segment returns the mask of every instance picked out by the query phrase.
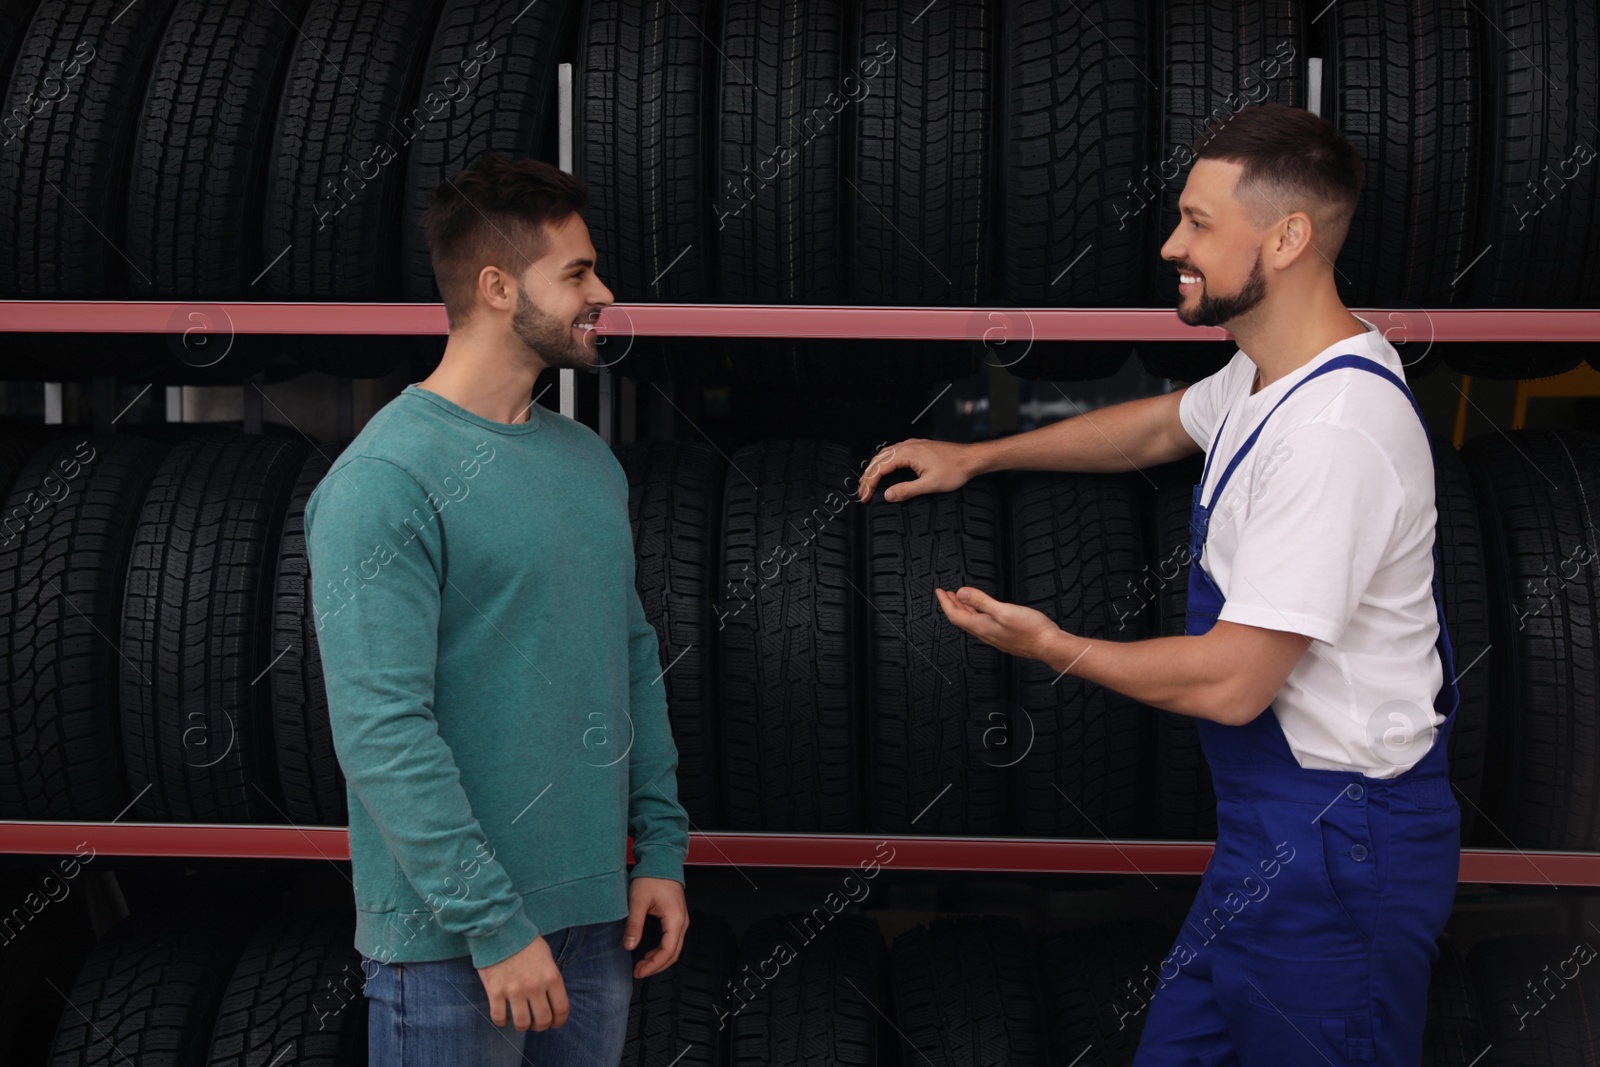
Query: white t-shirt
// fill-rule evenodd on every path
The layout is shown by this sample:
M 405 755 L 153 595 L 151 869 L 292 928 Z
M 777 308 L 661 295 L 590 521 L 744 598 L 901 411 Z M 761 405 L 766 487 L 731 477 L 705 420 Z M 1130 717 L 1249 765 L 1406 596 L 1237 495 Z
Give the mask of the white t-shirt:
M 1405 380 L 1399 355 L 1370 322 L 1365 333 L 1334 343 L 1306 364 L 1251 396 L 1257 368 L 1241 349 L 1222 370 L 1190 386 L 1180 400 L 1180 419 L 1192 438 L 1212 455 L 1200 498 L 1213 506 L 1201 564 L 1226 597 L 1218 620 L 1304 634 L 1314 639 L 1272 702 L 1284 734 L 1301 767 L 1357 771 L 1381 779 L 1402 774 L 1426 753 L 1442 720 L 1432 703 L 1444 680 L 1436 643 L 1439 627 L 1431 589 L 1436 518 L 1433 463 L 1426 431 L 1402 391 L 1376 374 L 1357 368 L 1336 369 L 1302 387 L 1273 413 L 1251 451 L 1235 470 L 1220 499 L 1213 500 L 1215 484 L 1248 435 L 1292 386 L 1328 360 L 1346 353 L 1374 359 Z M 1211 441 L 1227 413 L 1222 439 Z

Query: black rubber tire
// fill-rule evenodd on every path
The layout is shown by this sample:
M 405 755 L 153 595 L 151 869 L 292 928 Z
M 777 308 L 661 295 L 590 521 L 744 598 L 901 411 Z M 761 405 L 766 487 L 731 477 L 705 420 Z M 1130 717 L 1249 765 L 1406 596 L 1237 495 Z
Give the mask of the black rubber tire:
M 1469 256 L 1487 249 L 1463 280 L 1476 306 L 1600 307 L 1600 161 L 1595 160 L 1595 130 L 1600 121 L 1600 10 L 1589 0 L 1492 0 L 1478 7 L 1490 26 L 1481 30 L 1487 54 L 1483 119 L 1480 127 L 1487 165 L 1478 239 Z M 1588 149 L 1588 158 L 1575 154 L 1580 145 Z
M 1366 165 L 1366 177 L 1351 226 L 1334 267 L 1342 300 L 1351 306 L 1372 307 L 1396 299 L 1427 307 L 1469 302 L 1453 282 L 1483 248 L 1476 242 L 1479 153 L 1496 150 L 1478 139 L 1484 135 L 1478 111 L 1480 30 L 1473 0 L 1444 0 L 1424 5 L 1385 4 L 1378 0 L 1334 4 L 1325 17 L 1324 116 L 1346 137 Z
M 1016 307 L 1063 306 L 1142 306 L 1149 212 L 1140 212 L 1123 226 L 1117 206 L 1124 192 L 1147 173 L 1151 103 L 1149 28 L 1144 7 L 1102 0 L 1063 6 L 1048 0 L 1006 0 L 1001 4 L 997 99 L 1001 105 L 996 127 L 1005 139 L 1000 195 L 1001 300 Z
M 1448 745 L 1451 780 L 1458 794 L 1463 844 L 1470 840 L 1478 818 L 1488 757 L 1488 728 L 1493 679 L 1500 666 L 1500 657 L 1491 653 L 1491 607 L 1483 537 L 1471 478 L 1459 453 L 1447 439 L 1433 439 L 1437 520 L 1436 533 L 1443 601 L 1460 701 Z
M 868 615 L 866 660 L 868 687 L 867 807 L 875 830 L 906 834 L 1004 834 L 1007 815 L 1008 763 L 1017 756 L 1007 746 L 1010 723 L 1005 701 L 1006 665 L 1003 654 L 947 621 L 932 591 L 935 586 L 952 591 L 969 584 L 998 596 L 1005 587 L 1002 486 L 998 477 L 979 477 L 953 493 L 926 494 L 901 502 L 885 502 L 880 491 L 866 507 L 866 592 L 875 608 Z M 910 471 L 900 471 L 881 482 L 883 488 L 908 479 Z
M 399 292 L 400 205 L 405 173 L 405 133 L 391 121 L 417 98 L 417 83 L 439 0 L 311 0 L 287 64 L 266 171 L 261 246 L 265 258 L 275 258 L 261 282 L 271 293 L 288 298 L 365 301 L 393 300 Z M 384 338 L 399 347 L 400 339 Z
M 698 443 L 662 441 L 611 446 L 629 481 L 629 509 L 635 548 L 635 585 L 646 616 L 656 631 L 667 707 L 678 758 L 677 796 L 693 827 L 701 830 L 722 827 L 718 766 L 717 670 L 714 657 L 717 635 L 712 606 L 720 560 L 722 496 L 727 467 L 715 449 Z
M 597 268 L 620 302 L 686 302 L 711 300 L 706 204 L 709 196 L 704 139 L 712 72 L 705 65 L 709 5 L 698 0 L 585 0 L 574 72 L 574 171 L 588 189 L 591 204 L 584 216 L 598 256 Z
M 39 5 L 41 0 L 0 0 L 0 85 L 8 84 L 11 78 L 19 46 Z M 9 124 L 0 124 L 0 137 L 10 134 L 15 126 L 15 120 Z
M 669 970 L 634 982 L 621 1067 L 720 1067 L 727 1062 L 726 1028 L 720 1008 L 736 965 L 737 943 L 724 918 L 714 913 L 691 912 L 680 956 Z M 659 922 L 650 916 L 634 956 L 636 962 L 660 941 Z
M 1468 954 L 1467 966 L 1472 976 L 1481 1008 L 1485 1040 L 1493 1050 L 1478 1063 L 1478 1067 L 1588 1067 L 1600 1060 L 1600 1041 L 1595 1036 L 1594 1021 L 1600 1014 L 1600 986 L 1593 969 L 1580 961 L 1600 955 L 1600 938 L 1578 935 L 1522 935 L 1497 938 L 1477 943 Z
M 1133 351 L 1133 345 L 1119 341 L 1047 341 L 1032 341 L 1020 358 L 1004 349 L 996 350 L 997 356 L 987 361 L 1002 365 L 1015 376 L 1032 380 L 1051 381 L 1086 381 L 1109 377 L 1118 373 Z
M 1486 342 L 1455 342 L 1440 346 L 1444 362 L 1456 373 L 1489 379 L 1516 380 L 1552 377 L 1574 369 L 1593 351 L 1594 345 L 1585 343 L 1539 342 L 1518 343 Z
M 1461 953 L 1449 936 L 1439 942 L 1440 958 L 1435 961 L 1431 974 L 1421 1067 L 1471 1067 L 1487 1046 L 1477 994 Z
M 741 338 L 731 341 L 710 341 L 705 350 L 714 357 L 715 365 L 728 368 L 728 377 L 735 382 L 772 386 L 790 385 L 836 390 L 843 381 L 865 384 L 918 384 L 944 382 L 969 377 L 981 368 L 982 349 L 978 346 L 954 341 L 922 341 L 891 338 Z
M 117 742 L 119 652 L 124 582 L 140 503 L 166 449 L 128 436 L 74 436 L 41 447 L 25 467 L 6 501 L 5 516 L 27 515 L 32 520 L 0 535 L 0 646 L 6 666 L 0 700 L 0 816 L 25 819 L 110 820 L 128 803 Z
M 1150 538 L 1146 566 L 1137 581 L 1128 585 L 1118 606 L 1118 624 L 1125 630 L 1140 612 L 1152 613 L 1156 636 L 1179 636 L 1185 633 L 1190 568 L 1189 531 L 1193 487 L 1201 480 L 1203 454 L 1145 470 L 1156 486 L 1147 493 L 1147 521 Z M 1185 840 L 1214 840 L 1217 834 L 1216 799 L 1209 767 L 1193 717 L 1157 709 L 1153 716 L 1153 776 L 1151 797 L 1153 830 L 1158 837 Z
M 1228 364 L 1239 349 L 1236 343 L 1229 340 L 1203 341 L 1137 342 L 1134 350 L 1145 372 L 1153 377 L 1191 384 L 1220 371 Z
M 0 114 L 32 116 L 0 149 L 0 293 L 16 298 L 104 298 L 123 294 L 144 264 L 130 264 L 113 249 L 122 243 L 129 150 L 146 75 L 174 0 L 155 0 L 124 10 L 92 0 L 41 3 L 20 40 Z M 31 93 L 35 102 L 42 102 L 39 112 L 32 114 Z
M 721 680 L 721 762 L 725 821 L 735 830 L 853 832 L 863 827 L 859 663 L 861 612 L 858 513 L 849 500 L 861 468 L 842 445 L 803 439 L 748 444 L 733 454 L 723 493 L 721 593 L 717 607 Z
M 526 6 L 489 0 L 444 0 L 425 57 L 414 106 L 399 122 L 405 130 L 416 130 L 407 143 L 406 173 L 401 220 L 401 289 L 407 301 L 440 302 L 426 238 L 419 223 L 434 188 L 454 176 L 489 149 L 511 158 L 556 159 L 556 64 L 570 54 L 578 0 L 550 0 Z M 447 78 L 466 88 L 466 100 L 452 97 Z
M 257 685 L 270 664 L 271 610 L 275 555 L 291 493 L 308 448 L 301 438 L 219 434 L 188 440 L 168 452 L 143 500 L 127 573 L 124 599 L 120 731 L 128 786 L 139 818 L 167 821 L 277 822 L 281 820 L 272 755 L 270 685 Z
M 1263 0 L 1160 0 L 1155 6 L 1157 22 L 1153 32 L 1162 60 L 1150 74 L 1160 82 L 1159 149 L 1149 168 L 1121 198 L 1124 212 L 1150 215 L 1144 259 L 1148 300 L 1160 306 L 1177 300 L 1175 266 L 1160 257 L 1160 250 L 1180 222 L 1178 203 L 1195 152 L 1194 143 L 1211 124 L 1221 122 L 1255 103 L 1273 102 L 1304 109 L 1306 101 L 1307 14 L 1300 0 L 1272 3 Z
M 18 437 L 0 436 L 0 493 L 10 493 L 18 476 L 38 446 L 35 442 Z M 5 526 L 6 516 L 11 514 L 9 506 L 5 513 L 0 515 L 0 537 L 13 531 L 11 526 Z
M 48 1067 L 98 1067 L 131 1062 L 142 1067 L 202 1067 L 217 1008 L 249 928 L 237 918 L 228 923 L 202 913 L 155 912 L 136 915 L 115 927 L 93 948 L 66 997 L 71 1007 L 62 1013 Z
M 837 113 L 829 100 L 840 101 L 839 112 L 849 108 L 841 77 L 857 57 L 842 57 L 846 27 L 841 0 L 819 0 L 799 6 L 774 0 L 724 0 L 721 22 L 721 65 L 715 157 L 716 197 L 712 203 L 718 266 L 718 297 L 729 302 L 838 304 L 842 298 L 841 154 L 850 142 L 840 126 L 851 120 Z M 762 172 L 771 160 L 772 177 Z
M 1011 731 L 1012 745 L 1032 740 L 1012 769 L 1011 821 L 1014 832 L 1029 835 L 1115 838 L 1141 834 L 1145 828 L 1146 774 L 1153 710 L 1075 675 L 1062 676 L 1042 662 L 1013 658 L 1011 692 L 1017 705 Z M 1124 613 L 1128 587 L 1139 583 L 1145 564 L 1144 534 L 1133 475 L 1036 473 L 1015 474 L 1008 495 L 1012 595 L 1003 599 L 1040 610 L 1069 633 L 1091 639 L 1138 640 L 1148 636 L 1147 612 Z
M 1600 702 L 1597 698 L 1595 605 L 1600 583 L 1596 575 L 1594 501 L 1600 498 L 1600 436 L 1580 431 L 1525 430 L 1484 435 L 1468 443 L 1463 455 L 1476 490 L 1490 590 L 1491 640 L 1500 657 L 1490 677 L 1488 751 L 1506 753 L 1503 771 L 1485 782 L 1484 811 L 1495 828 L 1520 849 L 1600 849 L 1600 772 L 1595 753 L 1600 741 Z
M 716 339 L 634 336 L 623 336 L 596 339 L 605 346 L 597 364 L 621 376 L 644 382 L 664 383 L 677 382 L 698 382 L 708 377 L 719 378 L 724 377 L 724 343 Z M 756 339 L 740 339 L 740 352 L 745 342 L 758 343 Z
M 259 238 L 264 173 L 276 148 L 271 140 L 282 78 L 306 0 L 276 0 L 267 6 L 248 0 L 177 0 L 158 47 L 136 122 L 127 178 L 126 255 L 138 268 L 129 281 L 134 293 L 172 298 L 247 296 L 252 282 L 280 249 L 265 250 Z
M 1161 967 L 1173 944 L 1173 933 L 1154 923 L 1141 921 L 1109 924 L 1070 932 L 1045 941 L 1039 955 L 1040 980 L 1054 1063 L 1076 1062 L 1082 1067 L 1118 1067 L 1133 1061 L 1151 998 L 1158 990 Z
M 367 1006 L 362 958 L 353 946 L 354 921 L 344 916 L 293 915 L 269 922 L 249 941 L 229 977 L 216 1015 L 206 1067 L 254 1067 L 266 1064 L 306 1067 L 367 1067 Z
M 64 1012 L 70 1013 L 58 990 L 68 990 L 96 939 L 83 902 L 80 879 L 85 877 L 82 856 L 92 860 L 94 853 L 82 843 L 74 854 L 57 859 L 44 874 L 28 869 L 0 882 L 0 891 L 5 891 L 8 910 L 0 947 L 0 1063 L 21 1066 L 46 1062 L 51 1043 Z M 19 931 L 14 917 L 19 913 L 30 916 Z
M 348 824 L 347 787 L 334 747 L 311 592 L 304 526 L 306 501 L 349 441 L 336 441 L 314 447 L 306 456 L 294 484 L 277 549 L 273 595 L 271 671 L 272 730 L 278 779 L 284 815 L 290 823 L 340 826 Z
M 992 62 L 996 29 L 988 0 L 960 0 L 927 8 L 925 0 L 860 0 L 850 32 L 844 73 L 868 89 L 853 112 L 851 149 L 846 153 L 844 186 L 840 191 L 850 241 L 847 268 L 852 301 L 874 305 L 972 306 L 992 298 L 995 272 L 992 222 L 995 149 L 992 143 L 995 107 Z
M 763 1067 L 774 1064 L 824 1063 L 841 1067 L 874 1067 L 890 1046 L 881 1012 L 887 1001 L 888 960 L 882 936 L 875 922 L 855 914 L 835 914 L 829 905 L 820 905 L 811 912 L 763 919 L 750 928 L 741 947 L 739 965 L 731 984 L 733 996 L 723 1007 L 730 1013 L 730 1067 Z M 769 977 L 768 969 L 776 964 L 776 975 Z
M 989 1063 L 1026 1067 L 1050 1063 L 1041 992 L 1036 979 L 1033 950 L 1021 926 L 1014 919 L 992 916 L 937 918 L 928 926 L 918 926 L 895 937 L 891 953 L 894 1024 L 901 1038 L 902 1062 L 942 1065 Z

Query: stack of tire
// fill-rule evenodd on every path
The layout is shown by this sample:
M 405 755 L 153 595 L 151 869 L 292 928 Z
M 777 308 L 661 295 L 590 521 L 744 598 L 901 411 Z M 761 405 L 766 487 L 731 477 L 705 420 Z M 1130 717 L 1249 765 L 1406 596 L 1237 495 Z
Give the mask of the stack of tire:
M 897 934 L 886 954 L 881 933 L 869 919 L 847 913 L 831 917 L 820 907 L 810 913 L 776 916 L 753 924 L 736 952 L 726 926 L 710 915 L 693 919 L 679 965 L 636 984 L 625 1063 L 633 1067 L 752 1067 L 772 1063 L 823 1062 L 853 1067 L 900 1063 L 1037 1065 L 1069 1063 L 1116 1067 L 1131 1065 L 1152 1002 L 1179 969 L 1171 931 L 1150 922 L 1116 922 L 1081 928 L 1033 943 L 1015 918 L 976 915 L 942 916 Z M 1465 957 L 1449 935 L 1440 941 L 1430 984 L 1421 1063 L 1426 1067 L 1595 1062 L 1600 1046 L 1587 1022 L 1600 1006 L 1600 988 L 1580 970 L 1596 958 L 1600 939 L 1518 935 L 1481 942 Z
M 1013 917 L 945 915 L 897 933 L 890 944 L 872 918 L 826 904 L 756 920 L 739 939 L 717 914 L 693 912 L 678 961 L 666 971 L 634 982 L 623 1062 L 631 1067 L 743 1067 L 815 1061 L 857 1067 L 919 1062 L 1036 1065 L 1074 1061 L 1120 1067 L 1131 1062 L 1153 999 L 1174 975 L 1173 932 L 1149 921 L 1115 922 L 1071 930 L 1035 943 Z M 155 1062 L 213 1067 L 355 1067 L 366 1062 L 366 965 L 352 947 L 349 919 L 313 912 L 290 912 L 258 924 L 209 908 L 137 912 L 91 946 L 85 923 L 58 906 L 54 945 L 68 973 L 0 972 L 0 1050 L 56 1067 Z M 1596 955 L 1591 939 L 1521 936 L 1482 942 L 1464 960 L 1452 940 L 1442 940 L 1430 990 L 1424 1063 L 1432 1067 L 1465 1067 L 1491 1043 L 1502 1048 L 1488 1063 L 1546 1062 L 1552 1052 L 1593 1056 L 1594 1040 L 1580 1028 L 1584 1012 L 1595 1008 L 1595 989 L 1577 972 Z M 8 959 L 45 963 L 43 926 L 27 931 Z M 34 1016 L 14 1010 L 59 979 L 58 989 Z M 651 920 L 635 958 L 654 945 L 658 929 Z
M 1336 267 L 1345 298 L 1358 306 L 1592 306 L 1600 300 L 1600 184 L 1584 134 L 1600 117 L 1591 59 L 1575 45 L 1600 33 L 1595 6 L 1579 0 L 1446 0 L 1408 10 L 1364 0 L 1313 13 L 1304 5 L 1185 0 L 1057 5 L 1040 0 L 956 0 L 930 8 L 908 0 L 689 1 L 668 11 L 640 0 L 560 0 L 532 5 L 464 0 L 153 0 L 130 9 L 11 0 L 0 3 L 0 295 L 23 298 L 437 300 L 420 218 L 432 189 L 484 151 L 556 158 L 556 64 L 575 64 L 573 168 L 589 187 L 598 269 L 622 301 L 1032 307 L 1165 305 L 1176 295 L 1159 251 L 1178 225 L 1176 200 L 1200 130 L 1262 101 L 1305 106 L 1314 94 L 1368 163 L 1367 189 Z M 980 314 L 967 344 L 742 342 L 734 360 L 704 343 L 636 339 L 618 369 L 645 377 L 756 365 L 764 378 L 832 382 L 839 373 L 930 381 L 972 373 L 994 331 Z M 238 374 L 273 358 L 275 347 L 232 335 L 218 309 L 196 303 L 174 318 L 179 368 L 157 337 L 98 347 L 57 339 L 46 372 Z M 1127 344 L 1034 342 L 1026 311 L 1009 313 L 1005 364 L 1026 377 L 1093 378 L 1114 372 L 1130 352 Z M 1468 373 L 1534 377 L 1577 365 L 1582 347 L 1451 345 L 1450 363 Z M 408 350 L 377 338 L 325 343 L 299 342 L 301 358 L 338 374 L 381 375 Z M 1152 372 L 1193 381 L 1228 358 L 1225 344 L 1140 345 Z M 231 343 L 224 366 L 186 350 L 197 316 Z M 1421 343 L 1414 374 L 1441 354 Z M 1322 83 L 1307 84 L 1310 58 L 1322 59 Z
M 628 477 L 640 600 L 655 629 L 679 761 L 679 796 L 695 829 L 1205 839 L 1215 835 L 1214 803 L 1192 722 L 974 640 L 944 619 L 932 589 L 971 585 L 1040 610 L 1072 634 L 1117 641 L 1180 633 L 1187 580 L 1187 504 L 1195 463 L 1124 475 L 1027 472 L 980 476 L 957 492 L 861 505 L 854 498 L 869 457 L 822 440 L 749 444 L 727 458 L 695 442 L 647 442 L 613 447 Z M 306 500 L 343 447 L 286 436 L 206 434 L 165 447 L 137 437 L 65 435 L 37 445 L 0 445 L 10 475 L 0 537 L 0 817 L 343 824 L 347 803 L 328 724 L 301 519 Z M 1589 511 L 1600 498 L 1600 452 L 1587 432 L 1530 431 L 1478 438 L 1462 455 L 1436 441 L 1438 529 L 1444 600 L 1462 701 L 1449 747 L 1468 843 L 1597 851 L 1600 832 L 1589 798 L 1600 772 L 1589 738 L 1600 726 L 1592 681 L 1597 545 Z
M 245 917 L 202 909 L 180 912 L 168 909 L 135 914 L 116 925 L 89 950 L 70 986 L 57 989 L 46 1013 L 23 1022 L 30 1044 L 41 1023 L 55 1022 L 47 1058 L 27 1061 L 63 1067 L 126 1063 L 235 1067 L 270 1063 L 278 1067 L 363 1067 L 367 1062 L 367 1029 L 361 958 L 352 946 L 353 920 L 311 913 L 286 915 L 258 924 Z M 0 1007 L 14 1010 L 18 1002 L 9 1000 Z
M 687 781 L 700 769 L 721 785 L 720 801 L 682 792 L 695 825 L 750 830 L 942 834 L 1207 839 L 1215 835 L 1215 801 L 1193 723 L 1029 661 L 1004 656 L 945 621 L 931 590 L 971 585 L 1044 612 L 1071 634 L 1121 641 L 1182 633 L 1188 571 L 1188 504 L 1200 470 L 1193 460 L 1129 475 L 1032 473 L 979 477 L 955 493 L 858 506 L 853 497 L 866 462 L 824 442 L 790 441 L 747 446 L 723 464 L 712 449 L 691 443 L 645 443 L 616 447 L 630 478 L 641 596 L 670 664 L 668 701 Z M 1460 455 L 1439 441 L 1436 482 L 1444 601 L 1462 698 L 1449 749 L 1466 835 L 1475 828 L 1490 750 L 1489 722 L 1500 661 L 1491 651 L 1489 582 L 1476 496 Z
M 0 693 L 0 810 L 6 818 L 106 820 L 129 814 L 146 821 L 343 823 L 346 802 L 333 751 L 309 610 L 301 511 L 340 446 L 309 445 L 300 437 L 204 434 L 167 447 L 130 435 L 64 436 L 35 448 L 7 488 L 4 543 L 0 543 L 0 638 L 6 673 Z

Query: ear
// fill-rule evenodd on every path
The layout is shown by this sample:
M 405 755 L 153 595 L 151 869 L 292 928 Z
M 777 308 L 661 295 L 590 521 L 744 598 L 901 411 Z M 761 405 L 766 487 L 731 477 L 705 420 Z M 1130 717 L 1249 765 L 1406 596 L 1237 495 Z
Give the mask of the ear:
M 490 265 L 483 267 L 478 276 L 478 294 L 486 305 L 501 311 L 508 311 L 514 308 L 515 300 L 509 280 L 505 273 L 498 267 Z
M 1269 254 L 1279 269 L 1287 268 L 1304 256 L 1317 257 L 1321 254 L 1314 244 L 1314 226 L 1309 214 L 1303 211 L 1294 211 L 1282 218 L 1275 227 L 1275 238 L 1270 241 Z

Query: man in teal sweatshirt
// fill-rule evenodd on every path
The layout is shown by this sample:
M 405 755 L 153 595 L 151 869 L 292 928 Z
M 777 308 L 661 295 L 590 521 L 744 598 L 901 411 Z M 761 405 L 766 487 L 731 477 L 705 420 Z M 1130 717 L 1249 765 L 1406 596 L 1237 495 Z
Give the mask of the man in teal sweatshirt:
M 656 637 L 637 595 L 625 473 L 593 431 L 534 403 L 532 391 L 543 369 L 595 365 L 594 321 L 613 296 L 594 272 L 596 254 L 580 214 L 589 201 L 581 182 L 546 163 L 487 154 L 437 188 L 422 220 L 451 331 L 439 368 L 381 409 L 334 463 L 305 508 L 312 592 L 335 746 L 348 783 L 357 948 L 365 958 L 373 1065 L 618 1064 L 633 981 L 675 963 L 688 922 L 682 880 L 689 822 L 676 797 L 677 754 L 669 728 Z M 635 965 L 631 959 L 647 913 L 660 917 L 663 941 Z M 626 870 L 626 834 L 632 830 L 636 865 Z

